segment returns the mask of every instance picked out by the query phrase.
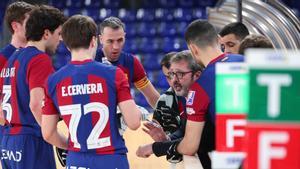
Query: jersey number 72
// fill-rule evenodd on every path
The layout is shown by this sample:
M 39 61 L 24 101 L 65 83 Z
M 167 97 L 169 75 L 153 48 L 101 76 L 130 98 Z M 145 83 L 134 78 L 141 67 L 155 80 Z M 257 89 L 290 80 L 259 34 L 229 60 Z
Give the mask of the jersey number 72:
M 89 149 L 95 149 L 109 146 L 111 145 L 110 138 L 110 137 L 99 138 L 99 137 L 103 131 L 108 121 L 109 117 L 109 111 L 108 107 L 104 104 L 99 102 L 92 102 L 87 104 L 83 105 L 83 115 L 93 112 L 99 113 L 100 117 L 96 123 L 88 137 L 86 142 L 88 150 Z M 59 106 L 59 109 L 62 116 L 67 115 L 71 115 L 70 121 L 68 126 L 71 140 L 74 144 L 75 149 L 76 148 L 80 148 L 81 146 L 77 138 L 77 131 L 78 127 L 82 114 L 81 104 L 70 104 L 72 105 Z

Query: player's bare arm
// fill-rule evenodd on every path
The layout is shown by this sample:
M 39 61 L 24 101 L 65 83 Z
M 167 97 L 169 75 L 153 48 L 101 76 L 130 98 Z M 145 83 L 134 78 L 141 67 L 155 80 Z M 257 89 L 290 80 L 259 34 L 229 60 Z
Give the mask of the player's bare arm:
M 204 127 L 205 122 L 196 122 L 188 120 L 187 121 L 184 138 L 183 139 L 179 144 L 177 148 L 177 150 L 180 154 L 189 155 L 193 156 L 197 151 L 199 147 L 202 133 L 202 131 Z
M 30 90 L 30 101 L 29 106 L 38 124 L 41 125 L 42 108 L 43 102 L 43 101 L 45 97 L 44 89 L 40 87 L 37 87 Z
M 118 104 L 119 107 L 124 117 L 125 122 L 127 125 L 131 130 L 135 130 L 139 128 L 140 126 L 141 117 L 141 113 L 139 109 L 137 107 L 135 103 L 132 99 L 124 101 L 123 101 Z
M 59 119 L 59 115 L 42 115 L 42 122 L 41 126 L 43 138 L 49 143 L 55 146 L 63 149 L 67 149 L 68 145 L 67 142 L 67 138 L 58 132 L 57 128 L 57 124 Z
M 4 114 L 2 108 L 2 106 L 0 106 L 0 125 L 4 126 L 5 124 L 5 119 Z M 0 100 L 1 104 L 2 102 L 2 100 Z
M 155 108 L 156 103 L 158 100 L 160 96 L 156 89 L 154 87 L 150 81 L 145 87 L 139 89 L 145 97 L 147 101 L 153 109 L 154 108 Z

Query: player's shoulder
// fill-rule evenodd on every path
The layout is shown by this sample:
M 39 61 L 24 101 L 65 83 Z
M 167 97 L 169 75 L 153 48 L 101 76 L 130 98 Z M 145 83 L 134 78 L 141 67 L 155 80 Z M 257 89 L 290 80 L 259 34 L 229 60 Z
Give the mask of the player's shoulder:
M 137 59 L 137 56 L 132 53 L 127 53 L 129 52 L 122 51 L 120 54 L 120 58 L 127 59 Z
M 7 45 L 3 47 L 0 51 L 0 56 L 6 57 L 7 58 L 11 56 L 16 50 L 18 48 L 16 48 L 11 44 L 7 44 Z
M 95 61 L 91 62 L 89 66 L 97 70 L 106 71 L 115 71 L 118 67 L 112 65 L 99 62 Z
M 225 60 L 222 62 L 243 62 L 244 60 L 244 56 L 239 54 L 226 54 L 223 60 Z
M 50 59 L 48 55 L 44 52 L 40 50 L 35 47 L 31 46 L 24 48 L 18 50 L 16 54 L 18 55 L 18 59 L 21 61 L 25 61 L 26 62 L 31 61 L 31 59 L 35 58 L 46 59 Z
M 45 54 L 46 56 L 46 53 L 33 46 L 29 46 L 20 50 L 24 51 L 23 52 L 28 54 L 29 55 L 36 56 L 34 55 Z

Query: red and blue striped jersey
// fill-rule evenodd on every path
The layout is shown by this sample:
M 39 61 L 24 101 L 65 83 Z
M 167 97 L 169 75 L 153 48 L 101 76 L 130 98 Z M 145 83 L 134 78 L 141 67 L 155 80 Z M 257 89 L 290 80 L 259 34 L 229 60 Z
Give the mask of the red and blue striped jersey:
M 7 45 L 3 48 L 1 49 L 0 54 L 0 71 L 3 68 L 6 62 L 9 58 L 16 50 L 17 48 L 12 45 L 13 44 L 9 44 Z
M 8 126 L 5 127 L 4 134 L 16 135 L 17 134 L 29 134 L 41 137 L 41 131 L 40 127 L 36 121 L 29 107 L 30 99 L 30 90 L 39 87 L 43 87 L 46 79 L 53 71 L 51 60 L 47 54 L 41 51 L 34 47 L 28 47 L 17 50 L 9 59 L 2 70 L 0 76 L 2 82 L 3 82 L 1 99 L 2 97 L 2 107 L 6 121 Z
M 207 66 L 202 73 L 200 77 L 190 88 L 186 103 L 187 107 L 187 119 L 193 121 L 197 121 L 201 122 L 206 120 L 204 117 L 208 115 L 210 120 L 214 123 L 215 119 L 215 85 L 216 87 L 215 80 L 215 66 L 217 62 L 240 62 L 244 61 L 244 57 L 242 55 L 234 54 L 223 54 L 211 61 Z
M 1 49 L 0 54 L 0 73 L 2 69 L 5 65 L 5 64 L 11 55 L 15 52 L 17 48 L 16 48 L 11 44 L 6 45 L 5 47 Z M 3 130 L 4 130 L 4 126 L 1 126 L 0 124 L 0 138 L 2 138 Z M 2 78 L 0 78 L 0 86 L 2 86 Z M 2 90 L 2 88 L 0 88 L 0 91 L 3 91 Z M 1 92 L 0 92 L 0 93 L 3 93 Z
M 232 54 L 223 54 L 211 61 L 204 70 L 201 75 L 199 79 L 191 86 L 186 102 L 187 119 L 192 121 L 201 122 L 205 122 L 198 151 L 198 157 L 203 156 L 203 152 L 207 152 L 211 151 L 215 149 L 215 85 L 216 87 L 215 80 L 215 66 L 217 62 L 241 62 L 245 59 L 242 55 Z
M 132 88 L 133 83 L 135 85 L 137 89 L 141 89 L 148 85 L 150 81 L 148 79 L 146 75 L 146 73 L 140 61 L 134 55 L 122 51 L 120 54 L 118 61 L 112 62 L 111 61 L 112 65 L 119 67 L 125 74 L 127 78 L 131 88 Z M 102 50 L 98 50 L 97 53 L 95 60 L 101 62 L 102 62 L 102 58 L 105 57 L 103 52 Z
M 116 112 L 118 103 L 127 100 L 132 99 L 128 82 L 122 70 L 114 66 L 107 65 L 90 60 L 83 61 L 74 61 L 68 64 L 49 77 L 45 88 L 46 90 L 46 96 L 45 105 L 43 109 L 43 114 L 50 115 L 59 114 L 66 124 L 69 130 L 69 142 L 68 149 L 77 152 L 85 152 L 99 154 L 123 154 L 127 152 L 123 138 L 119 135 L 117 124 L 117 117 Z

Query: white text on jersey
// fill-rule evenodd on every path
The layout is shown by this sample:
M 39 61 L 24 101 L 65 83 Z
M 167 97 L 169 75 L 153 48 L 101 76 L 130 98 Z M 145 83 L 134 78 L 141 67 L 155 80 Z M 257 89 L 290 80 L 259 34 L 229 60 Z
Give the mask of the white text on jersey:
M 2 78 L 9 77 L 14 77 L 15 75 L 15 67 L 11 67 L 13 68 L 3 68 L 1 71 L 0 77 Z
M 80 95 L 89 94 L 99 93 L 103 93 L 102 83 L 93 83 L 91 84 L 82 84 L 66 86 L 62 86 L 62 95 L 63 97 L 68 96 Z

